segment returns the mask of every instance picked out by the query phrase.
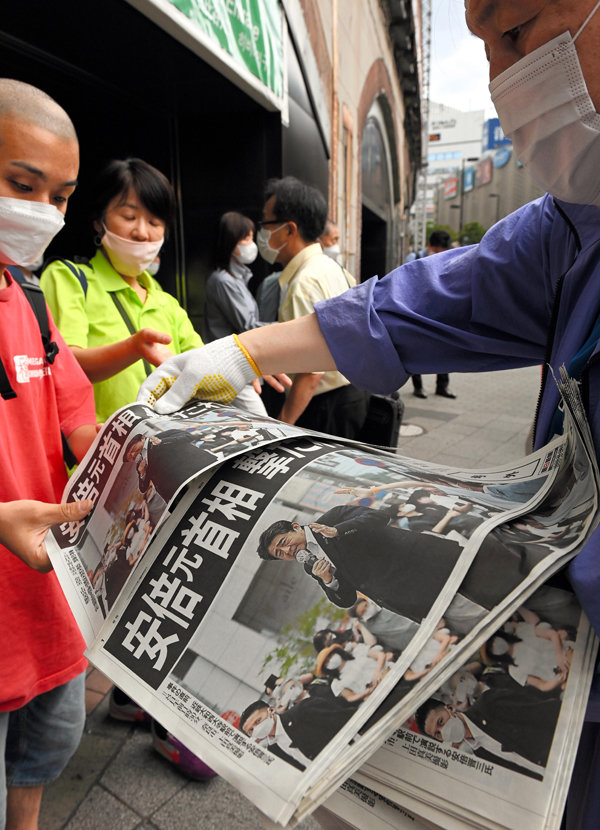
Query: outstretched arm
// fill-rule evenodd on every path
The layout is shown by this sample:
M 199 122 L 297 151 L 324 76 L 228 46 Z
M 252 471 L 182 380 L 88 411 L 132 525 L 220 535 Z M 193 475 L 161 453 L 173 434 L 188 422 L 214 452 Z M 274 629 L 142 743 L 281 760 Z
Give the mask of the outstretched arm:
M 305 373 L 324 371 L 337 368 L 318 325 L 316 316 L 312 314 L 292 321 L 263 327 L 214 341 L 200 349 L 195 349 L 168 359 L 143 383 L 137 401 L 151 405 L 161 414 L 167 414 L 180 408 L 193 397 L 225 403 L 229 403 L 244 386 L 258 376 L 280 375 L 284 372 Z
M 106 345 L 89 348 L 82 348 L 72 345 L 71 350 L 91 382 L 95 383 L 109 378 L 141 359 L 145 359 L 154 366 L 158 366 L 166 359 L 172 356 L 172 352 L 166 346 L 173 338 L 168 334 L 148 328 L 144 328 L 124 340 Z

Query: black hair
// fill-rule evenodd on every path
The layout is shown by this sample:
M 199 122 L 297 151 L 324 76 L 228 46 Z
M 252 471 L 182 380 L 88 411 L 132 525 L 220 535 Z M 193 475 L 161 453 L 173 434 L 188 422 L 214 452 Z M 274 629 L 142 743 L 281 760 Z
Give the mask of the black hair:
M 351 652 L 347 652 L 341 644 L 336 643 L 327 657 L 323 662 L 321 669 L 321 674 L 332 679 L 340 679 L 340 668 L 331 669 L 326 667 L 325 664 L 334 654 L 340 654 L 343 660 L 350 661 L 355 659 L 353 654 Z
M 359 617 L 357 610 L 360 603 L 369 601 L 365 597 L 359 596 L 355 602 L 347 611 L 348 615 L 354 618 L 358 619 Z
M 265 201 L 275 196 L 273 214 L 276 219 L 285 222 L 291 221 L 295 222 L 302 239 L 307 242 L 316 242 L 323 232 L 327 218 L 327 203 L 321 192 L 315 187 L 304 183 L 292 176 L 288 176 L 281 179 L 272 179 L 267 182 L 265 190 Z
M 328 628 L 317 631 L 313 637 L 313 645 L 317 653 L 321 651 L 329 645 L 326 641 L 326 635 L 331 634 L 333 635 L 332 645 L 335 640 L 335 632 L 331 629 Z
M 173 221 L 175 214 L 175 193 L 169 181 L 162 172 L 141 159 L 132 157 L 122 160 L 113 160 L 106 165 L 97 178 L 91 192 L 91 217 L 94 222 L 103 222 L 109 204 L 118 197 L 124 202 L 130 190 L 134 191 L 141 203 L 151 214 L 165 223 L 165 235 Z
M 126 461 L 127 457 L 132 447 L 141 440 L 142 440 L 146 437 L 143 434 L 139 433 L 133 436 L 130 440 L 127 445 L 123 456 Z
M 278 675 L 272 674 L 264 681 L 265 694 L 272 695 L 275 689 L 277 684 L 277 680 L 279 679 Z
M 269 548 L 270 544 L 277 535 L 290 532 L 293 528 L 293 522 L 286 520 L 280 520 L 270 525 L 259 537 L 258 555 L 261 559 L 270 560 L 276 558 L 270 555 Z
M 504 667 L 516 665 L 512 656 L 508 652 L 501 655 L 495 655 L 491 653 L 491 643 L 498 637 L 504 640 L 510 645 L 522 642 L 521 638 L 509 632 L 500 631 L 497 632 L 489 638 L 486 644 L 486 649 L 489 660 L 489 662 L 495 665 Z
M 445 708 L 445 704 L 441 701 L 434 698 L 429 698 L 418 708 L 415 714 L 415 720 L 419 731 L 423 734 L 427 734 L 425 730 L 425 722 L 429 714 L 433 711 L 439 708 Z
M 409 497 L 409 503 L 415 503 L 412 501 L 421 498 L 430 498 L 431 496 L 430 491 L 424 488 L 419 488 L 411 493 Z
M 451 248 L 452 240 L 450 235 L 447 231 L 441 230 L 433 230 L 429 237 L 428 242 L 431 247 L 441 248 L 445 250 Z
M 214 267 L 226 270 L 229 270 L 230 262 L 234 250 L 242 239 L 255 230 L 255 224 L 251 219 L 236 211 L 229 211 L 222 215 L 219 221 L 214 257 Z
M 240 717 L 239 725 L 239 729 L 243 732 L 243 725 L 250 715 L 259 710 L 264 708 L 269 709 L 268 703 L 264 701 L 259 699 L 248 705 L 242 713 Z

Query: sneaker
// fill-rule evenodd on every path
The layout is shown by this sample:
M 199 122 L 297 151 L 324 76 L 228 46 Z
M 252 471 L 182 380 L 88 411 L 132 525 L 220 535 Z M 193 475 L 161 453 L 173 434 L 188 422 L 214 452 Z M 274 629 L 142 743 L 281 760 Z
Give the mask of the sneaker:
M 117 687 L 113 687 L 109 702 L 109 716 L 114 719 L 119 721 L 132 723 L 148 723 L 151 717 L 136 703 Z
M 205 781 L 217 776 L 215 772 L 199 758 L 188 749 L 155 720 L 152 720 L 151 729 L 154 749 L 188 777 L 198 781 Z

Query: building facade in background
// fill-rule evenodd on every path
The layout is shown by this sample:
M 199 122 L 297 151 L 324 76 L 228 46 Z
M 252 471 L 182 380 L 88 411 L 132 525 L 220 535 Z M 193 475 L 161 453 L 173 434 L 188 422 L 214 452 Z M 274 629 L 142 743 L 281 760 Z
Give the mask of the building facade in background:
M 466 160 L 480 157 L 482 144 L 481 138 L 484 121 L 484 110 L 464 112 L 440 103 L 430 102 L 429 111 L 428 151 L 426 185 L 426 201 L 427 221 L 437 225 L 441 223 L 438 217 L 438 190 L 442 185 L 451 199 L 458 192 L 460 178 L 466 166 L 472 164 Z
M 99 169 L 111 158 L 140 156 L 164 171 L 175 185 L 180 200 L 177 224 L 164 249 L 159 276 L 165 288 L 178 296 L 198 328 L 218 217 L 232 208 L 259 219 L 265 179 L 291 174 L 318 186 L 329 199 L 330 213 L 340 226 L 347 267 L 359 278 L 388 272 L 403 259 L 404 220 L 414 196 L 414 181 L 421 154 L 420 49 L 420 0 L 106 0 L 93 6 L 73 0 L 31 0 L 26 4 L 8 3 L 0 21 L 0 72 L 43 88 L 70 112 L 82 144 L 80 185 L 70 205 L 66 228 L 52 244 L 49 253 L 57 256 L 92 255 L 93 233 L 88 215 L 87 188 Z M 267 273 L 266 264 L 255 264 L 257 281 Z

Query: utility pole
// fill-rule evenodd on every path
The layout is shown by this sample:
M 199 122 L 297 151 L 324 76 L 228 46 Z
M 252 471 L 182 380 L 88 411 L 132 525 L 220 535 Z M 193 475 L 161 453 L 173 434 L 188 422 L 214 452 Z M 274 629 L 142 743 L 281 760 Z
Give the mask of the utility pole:
M 428 147 L 429 139 L 429 99 L 431 51 L 431 17 L 432 13 L 431 0 L 421 0 L 421 103 L 422 147 L 421 166 L 417 175 L 416 188 L 415 221 L 413 230 L 414 246 L 417 251 L 426 247 L 427 205 Z

